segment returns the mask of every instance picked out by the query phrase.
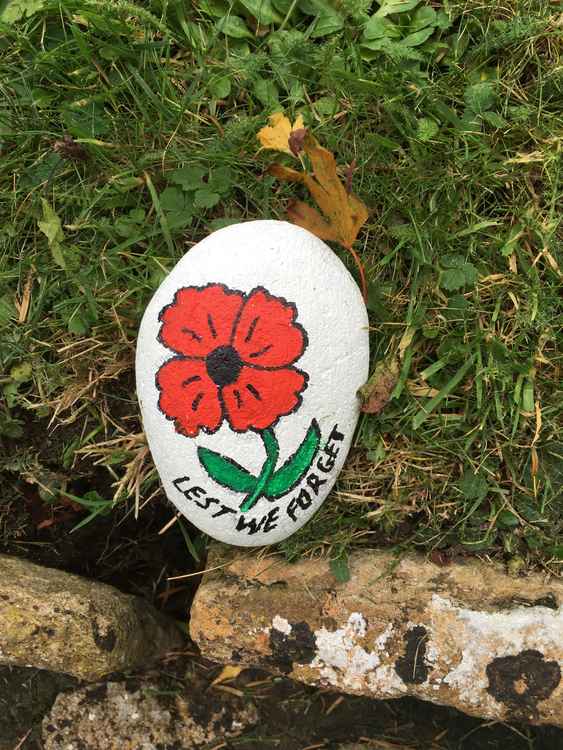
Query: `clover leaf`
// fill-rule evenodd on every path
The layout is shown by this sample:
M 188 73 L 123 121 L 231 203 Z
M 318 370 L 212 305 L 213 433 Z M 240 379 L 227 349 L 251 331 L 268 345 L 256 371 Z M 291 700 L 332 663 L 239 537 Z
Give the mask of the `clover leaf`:
M 193 211 L 194 203 L 191 197 L 178 188 L 174 187 L 168 187 L 160 194 L 159 198 L 161 207 L 165 214 L 168 224 L 171 229 L 180 229 L 190 224 L 193 216 Z
M 464 257 L 456 254 L 444 255 L 440 260 L 440 265 L 443 269 L 441 272 L 439 282 L 440 286 L 449 291 L 454 291 L 466 286 L 474 285 L 478 278 L 478 272 L 476 268 L 472 263 L 465 261 Z
M 182 187 L 182 189 L 187 191 L 200 189 L 203 185 L 203 179 L 207 172 L 207 170 L 198 166 L 186 166 L 171 172 L 169 177 L 172 182 Z
M 197 190 L 194 196 L 194 202 L 193 204 L 195 208 L 202 208 L 206 209 L 214 207 L 220 201 L 221 197 L 219 194 L 214 192 L 208 188 L 202 188 L 204 189 Z

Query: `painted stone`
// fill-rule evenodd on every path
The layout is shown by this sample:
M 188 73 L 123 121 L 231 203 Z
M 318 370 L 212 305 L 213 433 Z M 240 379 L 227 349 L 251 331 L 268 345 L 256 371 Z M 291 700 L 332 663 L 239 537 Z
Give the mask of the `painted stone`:
M 367 381 L 369 356 L 367 312 L 357 285 L 339 258 L 320 240 L 302 228 L 280 221 L 255 221 L 228 226 L 210 235 L 187 253 L 162 283 L 146 309 L 139 332 L 136 363 L 137 390 L 148 443 L 168 498 L 195 526 L 220 541 L 242 546 L 254 546 L 278 542 L 292 534 L 313 516 L 327 496 L 346 458 L 359 414 L 357 389 Z

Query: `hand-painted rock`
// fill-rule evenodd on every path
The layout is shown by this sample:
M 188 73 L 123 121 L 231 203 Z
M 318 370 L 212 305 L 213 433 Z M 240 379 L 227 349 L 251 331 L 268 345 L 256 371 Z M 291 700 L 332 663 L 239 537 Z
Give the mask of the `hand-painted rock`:
M 212 234 L 190 250 L 165 279 L 147 307 L 139 333 L 136 364 L 137 388 L 147 439 L 168 498 L 195 526 L 217 539 L 234 545 L 253 546 L 277 542 L 291 535 L 311 518 L 330 492 L 347 454 L 360 410 L 356 390 L 367 381 L 369 353 L 367 313 L 357 285 L 338 257 L 320 240 L 304 229 L 280 221 L 256 221 L 229 226 Z

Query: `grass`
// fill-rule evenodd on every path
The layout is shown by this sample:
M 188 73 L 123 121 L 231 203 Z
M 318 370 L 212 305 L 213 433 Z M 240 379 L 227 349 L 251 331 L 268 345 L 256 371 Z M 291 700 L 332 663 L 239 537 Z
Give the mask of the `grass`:
M 563 86 L 561 3 L 537 0 L 395 3 L 395 13 L 373 19 L 379 5 L 360 0 L 329 3 L 305 2 L 159 2 L 15 0 L 1 7 L 0 50 L 0 354 L 4 400 L 0 410 L 0 438 L 6 446 L 1 466 L 8 487 L 35 486 L 55 517 L 61 506 L 92 515 L 142 513 L 146 502 L 159 502 L 158 481 L 140 432 L 133 382 L 133 356 L 140 315 L 160 281 L 192 244 L 229 221 L 282 217 L 296 186 L 281 186 L 264 173 L 273 156 L 257 150 L 256 133 L 274 110 L 302 115 L 321 143 L 333 150 L 342 166 L 357 161 L 353 187 L 372 212 L 357 245 L 368 274 L 373 365 L 391 354 L 400 356 L 400 376 L 391 401 L 381 414 L 362 416 L 353 450 L 334 497 L 307 526 L 280 546 L 290 558 L 322 552 L 342 561 L 352 546 L 382 544 L 426 551 L 440 561 L 455 555 L 477 553 L 504 560 L 512 572 L 540 565 L 555 573 L 563 557 L 561 374 L 562 269 L 561 254 Z M 21 531 L 7 503 L 0 507 L 3 541 L 16 540 Z

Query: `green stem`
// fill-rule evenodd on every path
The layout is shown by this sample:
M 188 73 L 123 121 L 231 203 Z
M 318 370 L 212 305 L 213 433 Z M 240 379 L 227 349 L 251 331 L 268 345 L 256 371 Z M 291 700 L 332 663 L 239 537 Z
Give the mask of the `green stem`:
M 241 512 L 245 513 L 253 507 L 261 495 L 265 487 L 274 471 L 279 455 L 279 446 L 273 431 L 269 428 L 260 433 L 264 446 L 266 454 L 266 459 L 263 465 L 254 488 L 252 492 L 248 494 L 240 507 Z

